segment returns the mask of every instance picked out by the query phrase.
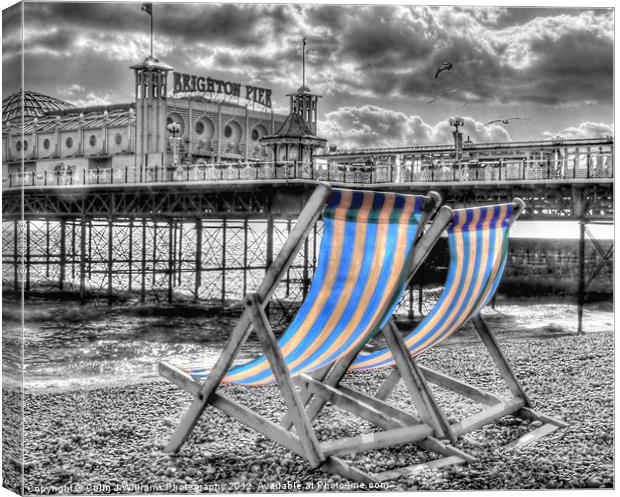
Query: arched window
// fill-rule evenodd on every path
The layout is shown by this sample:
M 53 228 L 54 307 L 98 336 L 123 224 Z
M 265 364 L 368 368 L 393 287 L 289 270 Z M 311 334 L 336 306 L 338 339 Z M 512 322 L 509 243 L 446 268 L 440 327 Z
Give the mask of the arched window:
M 260 141 L 261 138 L 267 135 L 267 129 L 263 124 L 258 124 L 253 128 L 251 133 L 251 137 L 253 144 L 251 148 L 253 155 L 258 156 L 266 156 L 266 150 Z
M 240 154 L 240 149 L 239 145 L 241 141 L 242 135 L 242 129 L 239 123 L 231 119 L 225 126 L 224 130 L 224 134 L 227 152 L 235 154 Z
M 251 135 L 252 141 L 257 142 L 263 137 L 267 135 L 267 129 L 261 124 L 257 124 L 252 130 Z
M 207 151 L 211 149 L 211 142 L 213 138 L 214 134 L 214 126 L 211 120 L 207 116 L 202 116 L 197 120 L 195 124 L 195 128 L 196 136 L 198 140 L 198 149 L 206 149 Z

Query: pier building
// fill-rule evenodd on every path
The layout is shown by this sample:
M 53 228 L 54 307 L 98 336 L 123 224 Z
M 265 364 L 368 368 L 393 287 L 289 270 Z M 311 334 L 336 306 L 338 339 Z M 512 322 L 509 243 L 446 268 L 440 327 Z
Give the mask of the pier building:
M 182 91 L 168 92 L 167 81 L 172 67 L 148 56 L 144 61 L 131 67 L 135 74 L 135 98 L 133 102 L 96 106 L 76 107 L 70 103 L 29 90 L 15 93 L 3 100 L 3 131 L 2 136 L 3 158 L 3 179 L 16 174 L 31 174 L 40 180 L 65 182 L 69 177 L 76 181 L 76 175 L 85 174 L 96 182 L 115 181 L 122 182 L 156 181 L 156 175 L 161 179 L 193 164 L 203 168 L 208 164 L 264 164 L 273 160 L 272 149 L 263 145 L 261 139 L 276 132 L 285 121 L 286 115 L 275 113 L 270 109 L 271 100 L 256 101 L 226 98 L 226 88 L 233 83 L 223 82 L 223 98 L 216 98 L 217 93 Z M 173 77 L 185 76 L 173 72 Z

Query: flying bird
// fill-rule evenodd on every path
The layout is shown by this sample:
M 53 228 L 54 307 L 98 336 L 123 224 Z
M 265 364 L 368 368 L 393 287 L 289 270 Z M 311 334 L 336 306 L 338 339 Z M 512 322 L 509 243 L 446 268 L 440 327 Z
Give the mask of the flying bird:
M 488 125 L 496 123 L 508 124 L 513 120 L 529 120 L 531 119 L 520 117 L 510 117 L 508 118 L 504 118 L 490 121 L 490 122 L 485 123 L 485 126 Z
M 434 79 L 437 79 L 440 74 L 444 71 L 452 69 L 453 65 L 451 62 L 443 62 L 437 69 L 434 76 Z

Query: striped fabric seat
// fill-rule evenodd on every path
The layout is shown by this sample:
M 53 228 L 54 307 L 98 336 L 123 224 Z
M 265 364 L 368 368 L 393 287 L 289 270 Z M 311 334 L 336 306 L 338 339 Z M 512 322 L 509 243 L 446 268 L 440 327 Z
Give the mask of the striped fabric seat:
M 448 228 L 448 242 L 451 256 L 449 270 L 444 290 L 439 300 L 432 310 L 404 340 L 412 356 L 416 356 L 449 336 L 476 314 L 491 299 L 499 284 L 506 263 L 511 215 L 514 204 L 503 204 L 494 206 L 455 210 L 452 224 Z M 352 364 L 350 370 L 365 370 L 388 366 L 395 364 L 391 352 L 386 348 L 367 354 L 360 354 Z
M 334 190 L 323 212 L 324 227 L 317 267 L 307 296 L 289 327 L 278 342 L 292 377 L 312 371 L 331 363 L 368 340 L 387 323 L 404 290 L 408 264 L 426 197 L 364 191 Z M 275 380 L 265 355 L 248 363 L 229 370 L 221 383 L 256 385 L 271 383 Z M 196 379 L 207 376 L 210 371 L 199 365 L 181 368 Z

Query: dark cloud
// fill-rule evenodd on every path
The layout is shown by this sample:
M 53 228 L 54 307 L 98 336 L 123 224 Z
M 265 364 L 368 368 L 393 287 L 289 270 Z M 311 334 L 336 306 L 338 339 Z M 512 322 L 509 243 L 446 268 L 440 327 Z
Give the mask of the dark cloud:
M 277 33 L 289 20 L 285 6 L 250 5 L 236 4 L 156 4 L 154 6 L 154 23 L 157 34 L 173 38 L 175 43 L 187 44 L 196 43 L 206 44 L 219 41 L 235 46 L 248 46 L 257 43 L 257 30 L 262 20 L 269 19 L 272 29 Z M 148 32 L 148 15 L 140 9 L 140 3 L 64 3 L 50 2 L 48 3 L 26 3 L 26 24 L 32 28 L 54 26 L 69 32 Z
M 311 6 L 305 9 L 305 16 L 309 25 L 315 27 L 314 29 L 320 30 L 324 30 L 330 33 L 337 33 L 342 31 L 347 24 L 347 20 L 350 14 L 347 8 L 342 6 L 328 5 L 322 6 Z
M 227 4 L 215 5 L 193 4 L 191 5 L 167 5 L 161 7 L 162 13 L 159 23 L 164 35 L 172 35 L 181 43 L 224 41 L 231 46 L 247 46 L 256 44 L 256 31 L 260 21 L 265 16 L 270 17 L 269 8 L 261 5 L 247 5 Z M 279 14 L 272 18 L 277 21 Z M 278 13 L 280 9 L 275 9 Z
M 60 29 L 72 29 L 76 31 L 129 31 L 145 27 L 146 14 L 140 11 L 140 3 L 132 3 L 120 2 L 116 3 L 92 2 L 72 2 L 68 3 L 60 2 L 25 2 L 25 27 L 35 29 L 39 27 L 43 28 L 56 27 Z
M 102 96 L 109 95 L 111 102 L 128 102 L 133 100 L 133 76 L 128 67 L 120 64 L 116 61 L 96 58 L 85 59 L 63 64 L 63 81 L 49 78 L 49 74 L 55 74 L 58 69 L 57 61 L 44 54 L 27 55 L 24 76 L 26 88 L 38 91 L 71 102 L 75 95 L 71 93 L 70 88 L 76 84 L 85 88 L 85 93 L 94 93 Z
M 35 32 L 30 34 L 24 41 L 24 51 L 29 52 L 43 49 L 47 52 L 66 52 L 74 48 L 75 44 L 75 38 L 71 33 L 64 30 L 56 30 L 52 32 Z
M 325 5 L 294 5 L 177 3 L 154 5 L 155 35 L 155 55 L 182 71 L 190 71 L 220 77 L 243 74 L 243 79 L 275 88 L 274 98 L 282 106 L 286 105 L 285 93 L 300 85 L 300 38 L 307 37 L 307 83 L 333 105 L 375 103 L 397 108 L 402 102 L 413 102 L 419 108 L 438 95 L 445 95 L 425 109 L 432 114 L 470 102 L 512 105 L 539 105 L 541 117 L 552 106 L 611 106 L 613 95 L 613 11 L 609 9 L 548 9 L 500 7 L 432 7 Z M 132 97 L 133 76 L 127 67 L 147 55 L 149 19 L 137 3 L 29 3 L 24 4 L 26 15 L 26 86 L 64 98 L 89 99 L 88 94 L 110 95 L 111 101 L 126 101 Z M 3 11 L 3 64 L 19 64 L 20 47 L 14 26 L 20 10 L 14 7 Z M 3 74 L 3 96 L 19 88 L 18 67 Z M 444 61 L 453 62 L 453 68 L 434 80 L 435 69 Z M 396 135 L 402 138 L 401 120 L 385 115 Z M 65 89 L 77 82 L 85 91 L 71 96 Z M 320 111 L 334 111 L 334 106 Z
M 418 19 L 405 19 L 392 7 L 382 6 L 380 7 L 362 7 L 350 10 L 350 18 L 340 35 L 342 42 L 339 54 L 345 58 L 351 58 L 355 60 L 373 63 L 380 67 L 394 67 L 394 65 L 406 65 L 414 61 L 428 57 L 433 52 L 434 40 L 426 36 L 426 30 L 424 24 Z

